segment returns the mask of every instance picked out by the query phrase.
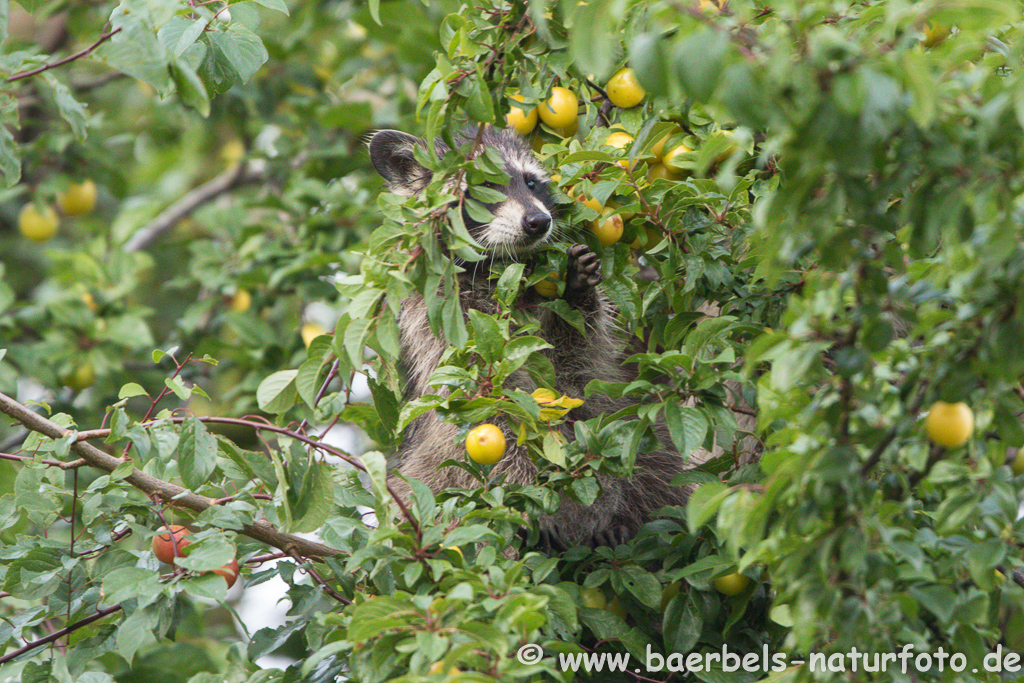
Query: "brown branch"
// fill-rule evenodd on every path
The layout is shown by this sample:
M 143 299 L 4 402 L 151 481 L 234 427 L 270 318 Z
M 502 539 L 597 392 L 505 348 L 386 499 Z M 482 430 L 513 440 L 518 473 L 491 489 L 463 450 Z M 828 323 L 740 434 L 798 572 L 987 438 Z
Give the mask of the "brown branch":
M 103 34 L 98 40 L 88 47 L 76 53 L 57 61 L 45 64 L 39 68 L 14 74 L 6 78 L 7 82 L 12 82 L 31 77 L 43 72 L 63 65 L 88 55 L 102 44 L 113 36 L 120 32 L 123 28 L 118 28 Z
M 55 641 L 64 636 L 80 628 L 122 609 L 121 603 L 105 608 L 99 610 L 94 614 L 64 628 L 53 632 L 46 636 L 35 641 L 28 642 L 20 648 L 4 655 L 0 657 L 0 663 L 10 661 L 25 653 L 39 647 Z
M 131 252 L 143 250 L 157 240 L 166 232 L 202 205 L 239 186 L 259 181 L 267 176 L 267 163 L 261 160 L 251 160 L 231 168 L 204 184 L 192 190 L 166 209 L 150 223 L 136 231 L 125 244 L 124 251 Z
M 153 499 L 161 500 L 176 507 L 202 512 L 216 504 L 213 499 L 193 493 L 182 487 L 160 480 L 135 468 L 124 480 Z M 292 535 L 284 533 L 266 521 L 261 520 L 251 524 L 244 524 L 241 533 L 254 539 L 288 552 L 294 551 L 306 557 L 324 557 L 339 554 L 339 550 Z M 34 412 L 0 392 L 0 410 L 32 430 L 54 439 L 65 437 L 71 432 Z M 110 473 L 125 462 L 113 456 L 84 441 L 74 441 L 70 448 L 89 465 Z
M 57 467 L 64 470 L 75 470 L 79 467 L 83 466 L 87 464 L 85 460 L 81 459 L 69 462 L 65 462 L 43 459 L 39 462 L 48 466 Z M 31 456 L 25 456 L 14 454 L 0 453 L 0 459 L 8 460 L 18 462 L 34 462 L 35 458 Z

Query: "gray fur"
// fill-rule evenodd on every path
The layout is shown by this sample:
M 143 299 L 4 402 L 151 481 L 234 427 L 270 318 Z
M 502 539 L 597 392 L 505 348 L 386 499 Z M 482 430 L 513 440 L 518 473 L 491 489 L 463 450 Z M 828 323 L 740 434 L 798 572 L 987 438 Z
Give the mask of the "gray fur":
M 637 455 L 634 475 L 628 478 L 599 476 L 603 494 L 588 508 L 563 497 L 558 513 L 541 519 L 541 529 L 553 547 L 562 548 L 577 544 L 614 544 L 630 539 L 652 512 L 664 506 L 684 504 L 689 491 L 668 485 L 672 478 L 686 468 L 662 425 L 655 425 L 655 433 L 665 447 Z M 566 275 L 566 300 L 584 316 L 587 332 L 585 336 L 546 308 L 537 308 L 541 329 L 536 333 L 554 347 L 545 351 L 556 370 L 556 390 L 571 397 L 583 398 L 585 385 L 594 378 L 618 383 L 632 379 L 621 363 L 627 354 L 626 344 L 615 325 L 615 309 L 595 285 L 601 281 L 600 260 L 582 244 L 569 249 L 569 271 Z M 456 441 L 458 426 L 441 422 L 432 411 L 419 417 L 410 427 L 398 456 L 397 471 L 404 477 L 419 479 L 436 492 L 446 488 L 474 488 L 478 485 L 467 472 L 455 467 L 438 468 L 444 460 L 465 458 L 464 446 Z M 427 384 L 449 344 L 431 332 L 424 299 L 415 294 L 403 302 L 399 324 L 409 398 L 435 392 Z M 553 207 L 549 194 L 524 192 L 523 177 L 543 173 L 540 164 L 521 138 L 509 132 L 489 131 L 482 141 L 500 151 L 511 179 L 507 187 L 496 188 L 507 194 L 507 201 L 491 209 L 495 216 L 524 214 L 541 194 L 546 212 Z M 425 144 L 397 131 L 381 131 L 369 143 L 374 164 L 393 190 L 404 194 L 421 183 L 426 170 L 409 165 L 411 144 Z M 492 471 L 514 485 L 534 483 L 538 469 L 502 419 L 495 421 L 505 433 L 509 449 Z M 518 221 L 505 218 L 498 236 L 490 225 L 476 226 L 475 239 L 498 254 L 524 253 L 547 239 L 547 234 L 532 240 L 521 234 L 508 235 Z M 493 281 L 466 272 L 458 278 L 461 309 L 498 313 Z M 594 394 L 570 414 L 579 421 L 620 409 L 626 402 Z M 517 371 L 504 386 L 531 392 L 538 387 L 525 371 Z M 396 476 L 391 483 L 402 496 L 408 494 L 408 486 Z M 562 424 L 563 435 L 572 440 L 572 427 Z M 704 451 L 694 455 L 694 461 L 703 461 L 710 455 Z

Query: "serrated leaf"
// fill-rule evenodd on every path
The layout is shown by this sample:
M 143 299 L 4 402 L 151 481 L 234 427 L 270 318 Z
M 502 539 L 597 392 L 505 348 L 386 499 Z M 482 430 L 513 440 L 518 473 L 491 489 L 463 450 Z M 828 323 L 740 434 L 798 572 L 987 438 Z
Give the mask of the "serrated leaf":
M 267 60 L 269 55 L 262 42 L 252 31 L 238 23 L 232 23 L 227 31 L 212 34 L 211 40 L 236 73 L 241 83 L 246 83 Z
M 148 644 L 155 643 L 156 639 L 152 632 L 156 622 L 157 615 L 147 610 L 138 609 L 119 624 L 116 635 L 117 651 L 130 665 L 137 651 Z

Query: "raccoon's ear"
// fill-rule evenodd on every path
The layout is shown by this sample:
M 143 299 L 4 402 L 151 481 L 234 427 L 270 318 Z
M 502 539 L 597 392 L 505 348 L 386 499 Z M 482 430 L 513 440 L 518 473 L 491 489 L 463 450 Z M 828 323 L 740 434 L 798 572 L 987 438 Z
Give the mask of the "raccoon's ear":
M 395 130 L 383 130 L 374 134 L 369 143 L 371 162 L 380 175 L 385 179 L 389 190 L 405 196 L 412 196 L 424 188 L 431 180 L 433 174 L 416 160 L 414 154 L 415 146 L 425 147 L 425 143 L 417 137 Z

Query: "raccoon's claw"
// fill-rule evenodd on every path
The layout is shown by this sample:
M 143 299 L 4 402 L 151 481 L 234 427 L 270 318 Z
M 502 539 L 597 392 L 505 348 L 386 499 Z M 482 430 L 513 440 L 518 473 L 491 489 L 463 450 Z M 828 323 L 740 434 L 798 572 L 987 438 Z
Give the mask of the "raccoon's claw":
M 579 293 L 600 284 L 603 279 L 600 258 L 585 245 L 577 244 L 570 247 L 568 251 L 568 264 L 566 276 L 566 291 Z
M 623 525 L 618 525 L 595 533 L 591 539 L 592 543 L 591 547 L 594 548 L 601 546 L 605 546 L 612 548 L 628 543 L 630 536 L 629 530 Z

